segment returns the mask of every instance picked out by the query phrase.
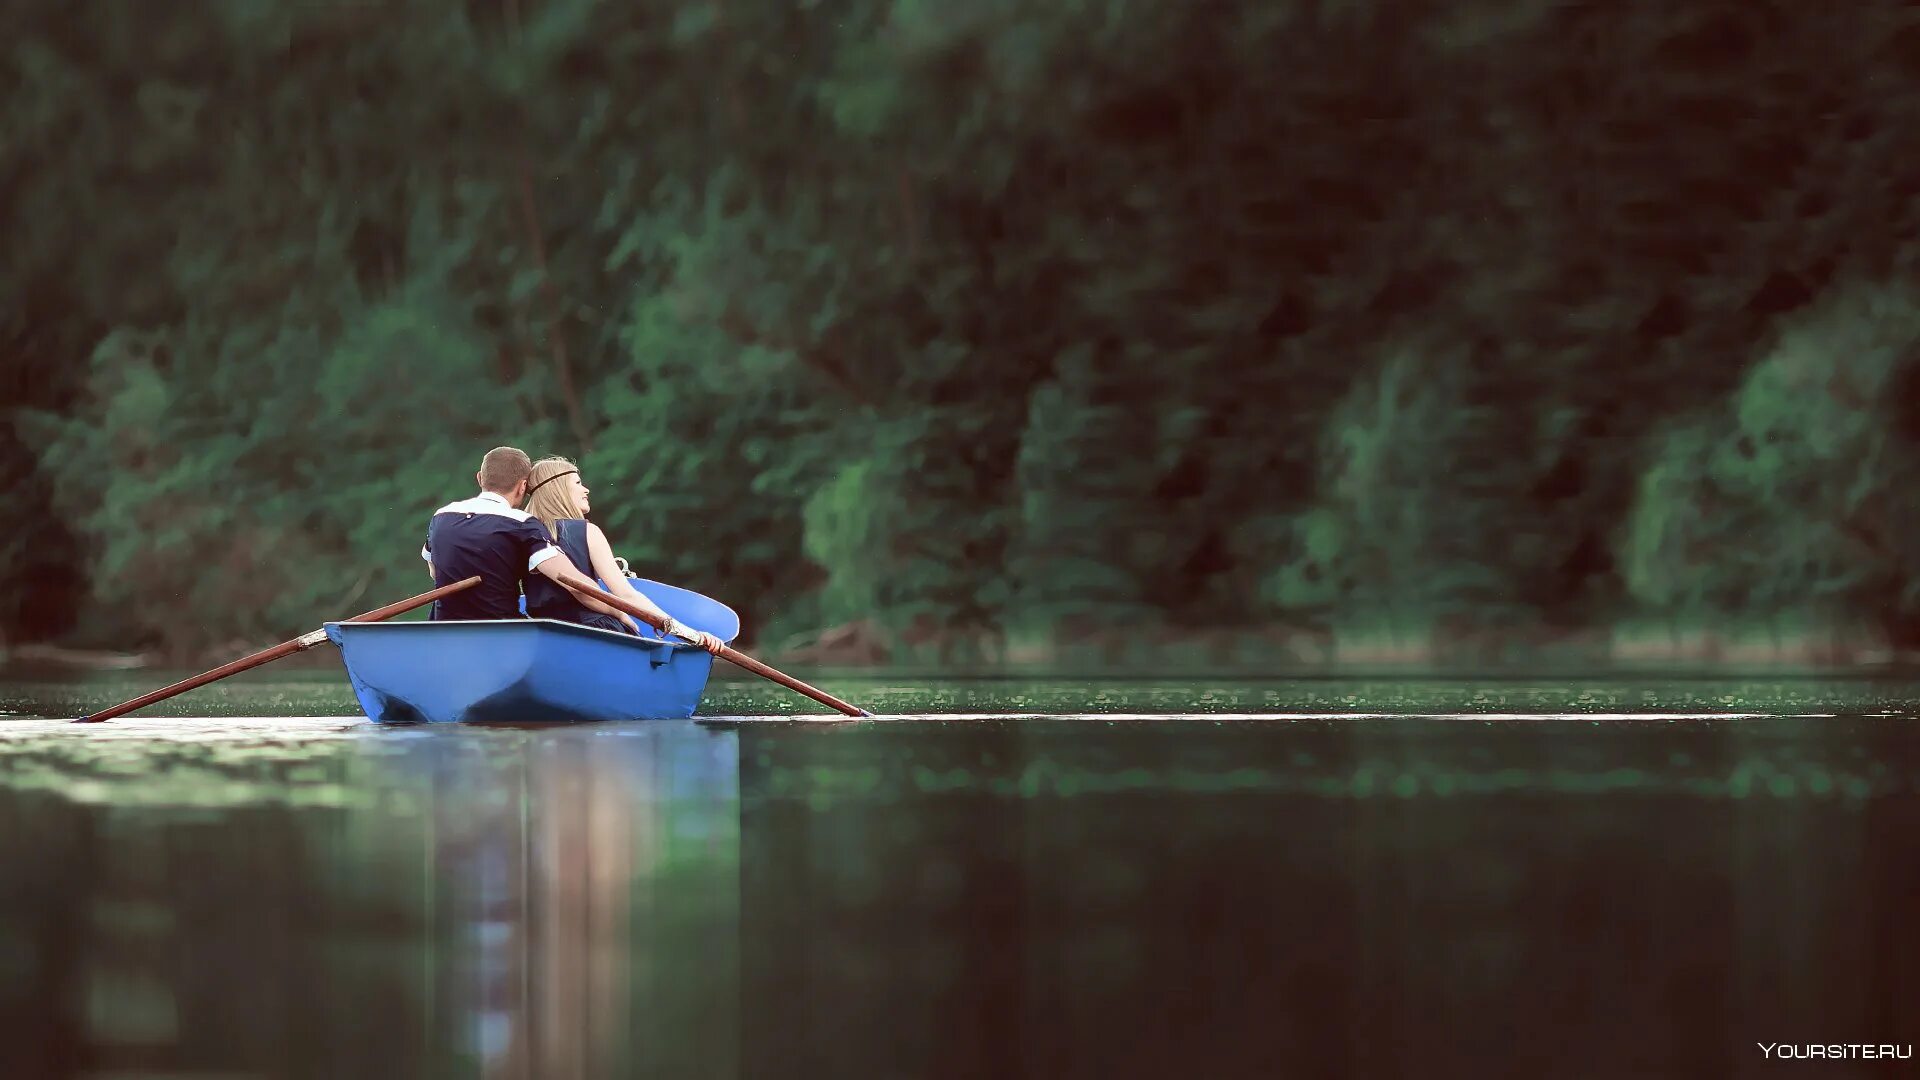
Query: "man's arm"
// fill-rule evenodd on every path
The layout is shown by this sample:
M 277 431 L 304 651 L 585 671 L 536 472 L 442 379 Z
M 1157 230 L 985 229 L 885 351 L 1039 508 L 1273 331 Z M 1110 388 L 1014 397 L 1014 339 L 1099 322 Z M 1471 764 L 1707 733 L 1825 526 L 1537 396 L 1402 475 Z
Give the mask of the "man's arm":
M 606 595 L 596 582 L 579 571 L 568 559 L 561 557 L 542 560 L 533 569 L 568 590 L 584 603 L 600 604 L 596 598 Z M 690 640 L 711 652 L 717 653 L 724 645 L 712 635 L 701 631 L 695 631 L 668 617 L 664 632 Z
M 598 599 L 599 590 L 595 589 L 595 595 L 588 595 L 577 589 L 569 589 L 570 593 L 577 601 L 590 610 L 617 619 L 627 626 L 635 633 L 639 634 L 639 624 L 632 616 Z
M 569 590 L 576 600 L 591 610 L 619 618 L 631 626 L 636 624 L 630 615 L 603 602 L 601 598 L 606 595 L 594 581 L 583 574 L 566 558 L 549 558 L 536 565 L 534 569 L 551 580 Z

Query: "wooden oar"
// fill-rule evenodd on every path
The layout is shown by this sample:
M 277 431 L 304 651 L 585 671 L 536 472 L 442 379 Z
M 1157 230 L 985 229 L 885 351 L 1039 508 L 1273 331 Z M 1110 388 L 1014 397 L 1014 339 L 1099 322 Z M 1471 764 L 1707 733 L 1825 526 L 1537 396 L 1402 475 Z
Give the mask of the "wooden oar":
M 786 687 L 849 716 L 872 718 L 873 714 L 781 672 L 724 644 L 715 655 L 764 678 Z M 623 597 L 596 588 L 594 598 L 616 608 L 665 633 L 665 620 Z
M 323 627 L 259 652 L 140 696 L 110 708 L 78 718 L 75 723 L 91 723 L 105 721 L 288 655 L 311 648 L 325 641 L 326 635 Z M 351 622 L 377 622 L 408 611 L 481 583 L 481 577 L 473 576 L 466 579 L 345 620 Z

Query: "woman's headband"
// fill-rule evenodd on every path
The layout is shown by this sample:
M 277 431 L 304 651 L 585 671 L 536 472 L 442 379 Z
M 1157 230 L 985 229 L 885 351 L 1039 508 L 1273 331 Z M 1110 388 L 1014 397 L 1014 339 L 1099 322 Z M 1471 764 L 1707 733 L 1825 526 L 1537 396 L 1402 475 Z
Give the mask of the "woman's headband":
M 543 480 L 529 489 L 527 494 L 529 499 L 533 493 L 546 484 L 565 476 L 570 475 L 579 475 L 578 469 L 573 469 L 560 472 Z

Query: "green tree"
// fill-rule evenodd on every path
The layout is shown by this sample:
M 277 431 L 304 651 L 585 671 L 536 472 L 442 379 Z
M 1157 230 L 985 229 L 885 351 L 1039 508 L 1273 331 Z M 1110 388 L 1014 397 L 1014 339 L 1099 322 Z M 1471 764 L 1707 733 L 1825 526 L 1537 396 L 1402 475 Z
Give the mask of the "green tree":
M 1837 290 L 1801 316 L 1787 322 L 1725 408 L 1664 439 L 1642 485 L 1624 542 L 1626 579 L 1636 598 L 1659 609 L 1691 608 L 1725 616 L 1773 617 L 1795 612 L 1834 618 L 1860 614 L 1894 628 L 1909 626 L 1920 607 L 1909 493 L 1920 474 L 1920 458 L 1910 432 L 1901 432 L 1898 405 L 1911 380 L 1920 339 L 1920 297 L 1904 286 L 1854 286 Z

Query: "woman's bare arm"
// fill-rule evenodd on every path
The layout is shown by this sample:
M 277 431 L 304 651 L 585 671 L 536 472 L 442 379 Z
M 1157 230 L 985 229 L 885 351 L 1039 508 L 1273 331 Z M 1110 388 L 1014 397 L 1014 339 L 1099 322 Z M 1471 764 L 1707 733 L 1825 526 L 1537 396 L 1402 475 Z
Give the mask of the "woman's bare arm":
M 587 525 L 588 548 L 595 575 L 605 583 L 608 590 L 642 607 L 666 620 L 672 618 L 652 600 L 633 587 L 616 562 L 610 544 L 599 527 L 589 521 Z M 718 652 L 722 645 L 718 639 L 703 631 L 691 631 L 697 644 L 711 652 Z
M 656 603 L 634 588 L 617 564 L 609 542 L 599 527 L 589 521 L 587 528 L 588 548 L 594 574 L 607 586 L 608 590 L 643 607 L 665 619 L 669 617 Z

